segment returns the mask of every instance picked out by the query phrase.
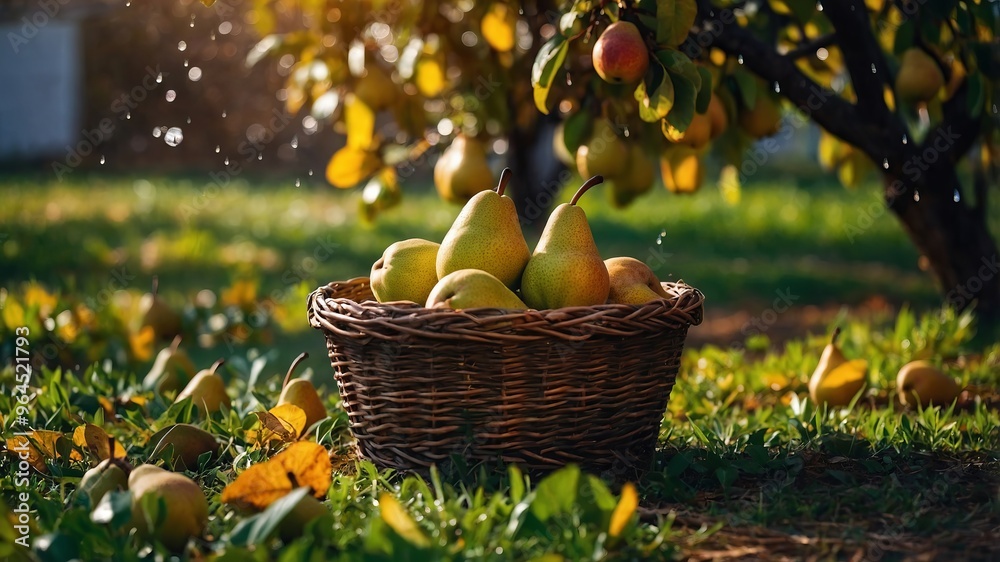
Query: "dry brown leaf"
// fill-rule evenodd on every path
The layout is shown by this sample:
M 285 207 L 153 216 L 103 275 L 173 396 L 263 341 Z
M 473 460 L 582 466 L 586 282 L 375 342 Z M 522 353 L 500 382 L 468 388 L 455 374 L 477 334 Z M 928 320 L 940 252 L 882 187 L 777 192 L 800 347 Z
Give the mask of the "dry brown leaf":
M 47 473 L 46 459 L 53 459 L 59 456 L 58 452 L 61 448 L 59 441 L 64 437 L 62 433 L 56 431 L 36 430 L 26 436 L 18 435 L 6 439 L 7 450 L 19 456 L 22 452 L 27 454 L 27 462 L 40 473 Z
M 270 409 L 269 413 L 279 419 L 285 427 L 290 429 L 296 438 L 300 436 L 306 427 L 307 416 L 303 409 L 295 404 L 282 404 Z
M 247 432 L 246 440 L 260 447 L 266 446 L 272 442 L 285 443 L 295 441 L 305 428 L 306 418 L 305 412 L 297 406 L 290 404 L 285 404 L 276 407 L 267 412 L 252 412 L 258 419 L 258 427 Z
M 241 474 L 223 490 L 221 499 L 223 503 L 232 504 L 244 509 L 262 510 L 294 489 L 303 486 L 309 486 L 318 499 L 325 496 L 332 481 L 332 466 L 327 449 L 315 443 L 302 441 L 294 443 L 286 449 L 269 460 L 252 466 Z
M 110 451 L 108 442 L 109 436 L 102 427 L 93 424 L 87 423 L 75 428 L 72 438 L 75 445 L 81 449 L 89 452 L 100 460 L 104 460 L 110 457 Z M 115 458 L 125 458 L 126 452 L 123 446 L 115 440 Z

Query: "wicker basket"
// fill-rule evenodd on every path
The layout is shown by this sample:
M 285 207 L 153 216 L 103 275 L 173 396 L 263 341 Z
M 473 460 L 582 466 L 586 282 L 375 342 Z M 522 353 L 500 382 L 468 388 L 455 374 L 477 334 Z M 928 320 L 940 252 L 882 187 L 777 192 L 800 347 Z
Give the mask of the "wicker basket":
M 663 283 L 673 297 L 638 306 L 612 305 L 512 312 L 489 309 L 457 312 L 405 303 L 379 304 L 374 299 L 366 277 L 320 287 L 309 296 L 308 315 L 311 326 L 323 331 L 339 388 L 361 456 L 380 466 L 424 473 L 432 464 L 514 462 L 529 470 L 546 471 L 573 462 L 598 473 L 641 470 L 650 462 L 689 326 L 702 321 L 704 295 L 686 284 Z

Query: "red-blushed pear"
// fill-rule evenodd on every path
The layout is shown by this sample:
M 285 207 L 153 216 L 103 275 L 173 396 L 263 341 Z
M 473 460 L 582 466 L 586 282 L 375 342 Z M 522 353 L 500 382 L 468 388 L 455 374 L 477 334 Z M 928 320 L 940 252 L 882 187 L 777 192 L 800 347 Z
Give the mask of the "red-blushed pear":
M 599 76 L 607 82 L 616 84 L 620 83 L 629 84 L 637 83 L 645 74 L 649 66 L 649 54 L 645 43 L 638 29 L 633 23 L 625 21 L 619 21 L 610 25 L 599 37 L 593 48 L 593 66 Z
M 524 301 L 529 307 L 537 309 L 551 309 L 572 306 L 590 306 L 606 303 L 610 289 L 608 271 L 600 255 L 583 209 L 577 206 L 578 199 L 590 188 L 603 182 L 603 177 L 595 176 L 586 181 L 569 202 L 557 206 L 548 219 L 535 249 L 526 267 L 522 278 L 521 291 Z
M 301 378 L 291 379 L 292 375 L 297 366 L 308 357 L 308 353 L 304 352 L 297 356 L 290 366 L 285 376 L 281 393 L 277 405 L 290 404 L 297 406 L 306 414 L 306 428 L 310 427 L 316 423 L 328 417 L 328 412 L 311 381 Z
M 665 290 L 651 268 L 640 260 L 629 257 L 616 257 L 605 260 L 610 282 L 609 303 L 639 305 L 658 299 L 670 298 L 670 294 Z

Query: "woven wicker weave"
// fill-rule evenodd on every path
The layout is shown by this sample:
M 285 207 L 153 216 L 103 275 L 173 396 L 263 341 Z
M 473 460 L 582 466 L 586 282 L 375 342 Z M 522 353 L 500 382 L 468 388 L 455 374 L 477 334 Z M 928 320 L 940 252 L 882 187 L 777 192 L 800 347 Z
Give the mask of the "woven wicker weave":
M 384 467 L 424 473 L 433 464 L 444 465 L 458 456 L 466 463 L 515 462 L 529 470 L 549 470 L 573 462 L 595 472 L 641 469 L 649 462 L 677 371 L 688 326 L 701 323 L 704 295 L 688 285 L 663 283 L 673 297 L 638 306 L 612 305 L 512 312 L 487 309 L 459 312 L 446 309 L 429 309 L 412 303 L 375 303 L 366 277 L 320 287 L 309 297 L 309 324 L 325 333 L 328 351 L 360 455 Z

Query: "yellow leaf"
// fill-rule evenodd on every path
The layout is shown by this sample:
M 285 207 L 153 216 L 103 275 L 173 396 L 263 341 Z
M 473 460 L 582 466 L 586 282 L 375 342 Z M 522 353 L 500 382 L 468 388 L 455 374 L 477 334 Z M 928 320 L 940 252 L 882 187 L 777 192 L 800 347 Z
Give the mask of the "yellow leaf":
M 357 96 L 350 93 L 345 101 L 345 123 L 347 131 L 347 146 L 364 151 L 370 149 L 374 143 L 375 112 Z
M 623 486 L 621 497 L 612 514 L 609 529 L 609 536 L 614 537 L 618 537 L 630 521 L 638 506 L 638 495 L 635 487 L 632 483 L 628 482 Z
M 494 49 L 500 52 L 507 52 L 513 49 L 515 41 L 516 12 L 505 3 L 495 2 L 481 20 L 481 32 L 487 43 Z
M 304 411 L 299 407 L 293 404 L 282 404 L 268 410 L 270 414 L 282 421 L 286 428 L 289 428 L 295 437 L 298 437 L 304 430 L 306 426 L 307 417 Z
M 253 307 L 256 303 L 258 287 L 257 281 L 248 279 L 239 279 L 233 283 L 231 287 L 227 288 L 222 291 L 221 299 L 223 306 L 235 306 L 242 309 L 247 309 Z
M 309 486 L 318 499 L 326 495 L 332 480 L 332 465 L 327 449 L 315 443 L 300 441 L 292 444 L 283 451 L 267 461 L 252 466 L 242 473 L 222 491 L 221 502 L 231 504 L 245 509 L 262 510 L 294 489 L 303 486 Z
M 381 516 L 384 522 L 406 541 L 418 547 L 430 547 L 430 540 L 419 528 L 406 510 L 394 497 L 387 493 L 382 493 L 379 498 Z
M 258 419 L 260 430 L 249 430 L 246 437 L 247 441 L 263 446 L 273 441 L 288 442 L 295 441 L 304 429 L 307 417 L 302 409 L 292 404 L 284 404 L 273 408 L 267 412 L 252 412 Z
M 104 460 L 110 457 L 109 440 L 109 436 L 102 427 L 93 424 L 87 423 L 77 427 L 74 431 L 72 438 L 75 445 L 80 448 L 87 451 L 98 459 Z M 115 458 L 125 458 L 126 452 L 123 446 L 115 440 L 114 444 L 115 450 Z
M 154 349 L 153 345 L 155 341 L 155 332 L 152 326 L 147 325 L 141 328 L 138 333 L 129 333 L 129 344 L 132 357 L 139 362 L 144 362 L 148 361 L 152 358 Z
M 8 297 L 2 311 L 3 322 L 8 328 L 13 329 L 17 327 L 22 326 L 26 323 L 25 312 L 22 306 L 15 301 L 10 297 Z
M 424 57 L 417 61 L 415 69 L 415 82 L 419 92 L 424 96 L 429 98 L 438 96 L 446 88 L 446 77 L 443 65 L 437 58 L 429 57 Z
M 40 318 L 46 318 L 50 317 L 58 301 L 56 296 L 47 292 L 42 286 L 37 283 L 32 282 L 27 284 L 24 297 L 24 302 L 27 307 L 38 307 L 38 314 Z
M 327 167 L 326 174 L 327 180 L 335 187 L 344 189 L 353 187 L 377 171 L 381 165 L 380 159 L 375 153 L 365 150 L 361 150 L 350 146 L 346 146 L 335 152 Z
M 20 435 L 6 439 L 6 446 L 9 452 L 19 456 L 23 460 L 25 460 L 40 473 L 47 473 L 46 459 L 53 459 L 58 457 L 59 441 L 63 436 L 59 431 L 35 430 L 26 436 Z M 21 457 L 23 453 L 27 458 Z

